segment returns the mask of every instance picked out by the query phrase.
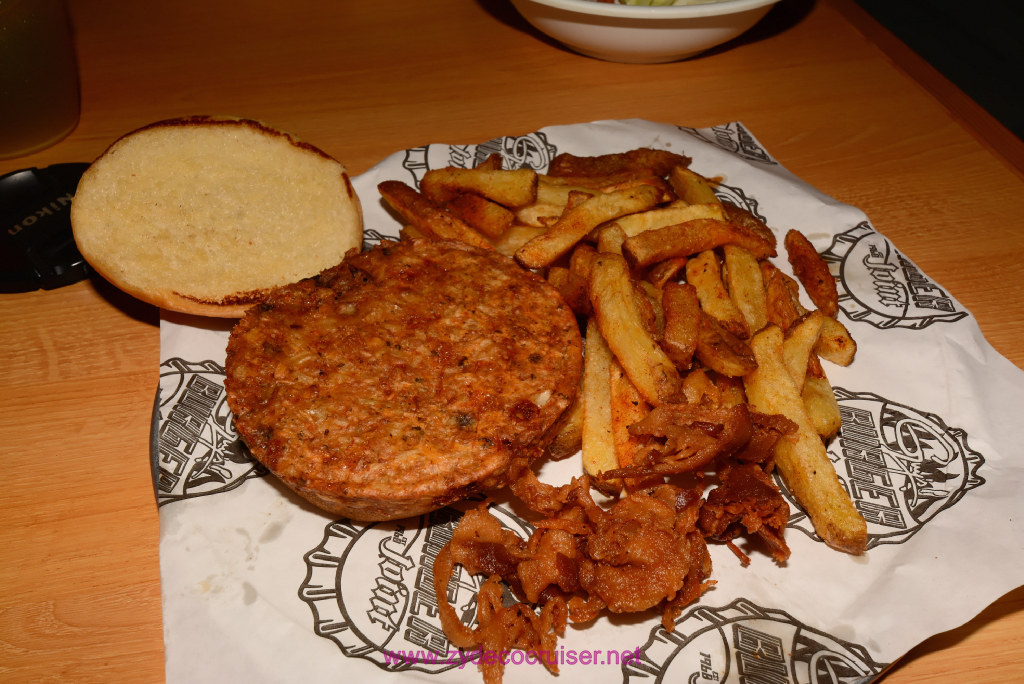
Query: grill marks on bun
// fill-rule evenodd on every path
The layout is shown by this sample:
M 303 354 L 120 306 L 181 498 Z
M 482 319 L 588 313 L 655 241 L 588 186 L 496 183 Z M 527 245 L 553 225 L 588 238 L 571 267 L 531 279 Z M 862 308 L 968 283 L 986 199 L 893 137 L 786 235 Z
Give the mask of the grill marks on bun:
M 157 306 L 186 313 L 236 318 L 273 288 L 308 277 L 340 262 L 348 251 L 362 247 L 361 206 L 344 166 L 322 151 L 264 123 L 243 119 L 197 116 L 157 122 L 122 137 L 107 149 L 84 174 L 72 204 L 71 217 L 76 242 L 83 256 L 99 274 L 132 295 Z

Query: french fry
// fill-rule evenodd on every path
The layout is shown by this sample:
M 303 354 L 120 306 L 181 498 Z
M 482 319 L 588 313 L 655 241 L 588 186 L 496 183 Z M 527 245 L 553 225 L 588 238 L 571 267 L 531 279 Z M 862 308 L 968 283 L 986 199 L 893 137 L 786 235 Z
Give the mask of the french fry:
M 680 272 L 685 273 L 685 265 L 688 260 L 687 257 L 674 257 L 658 263 L 651 267 L 648 271 L 646 276 L 646 280 L 656 287 L 662 288 L 669 283 L 675 281 L 679 276 Z
M 808 375 L 801 392 L 801 397 L 812 425 L 816 431 L 823 439 L 828 440 L 836 436 L 841 428 L 842 422 L 838 403 L 831 385 L 826 377 Z
M 538 174 L 537 203 L 563 207 L 568 196 L 573 192 L 582 192 L 589 195 L 604 194 L 632 189 L 640 185 L 650 185 L 660 192 L 659 202 L 670 202 L 676 199 L 675 193 L 665 180 L 645 172 L 624 172 L 605 176 L 582 176 L 560 177 Z
M 721 204 L 707 178 L 685 167 L 676 166 L 669 172 L 668 179 L 670 184 L 679 198 L 689 204 Z
M 818 309 L 805 315 L 785 332 L 784 337 L 783 352 L 787 368 L 797 387 L 803 389 L 808 373 L 808 367 L 820 334 L 824 316 Z
M 649 411 L 649 407 L 621 366 L 613 357 L 610 366 L 610 394 L 612 434 L 616 459 L 619 469 L 642 462 L 651 447 L 651 439 L 631 434 L 628 427 L 641 420 Z M 628 479 L 622 484 L 627 490 L 642 483 Z
M 581 429 L 582 463 L 584 472 L 593 478 L 596 486 L 607 493 L 617 493 L 621 488 L 621 483 L 604 482 L 596 478 L 601 472 L 617 469 L 618 465 L 612 431 L 610 375 L 611 371 L 612 353 L 602 335 L 596 319 L 592 317 L 587 322 L 582 393 L 583 399 L 583 415 Z
M 707 401 L 716 406 L 721 403 L 721 391 L 704 369 L 698 368 L 692 370 L 684 376 L 682 392 L 688 404 L 699 404 L 703 401 Z
M 562 266 L 554 266 L 548 269 L 546 277 L 547 282 L 558 291 L 568 305 L 570 295 L 568 287 L 569 277 L 569 268 Z
M 583 379 L 581 375 L 580 390 L 572 404 L 565 410 L 554 427 L 555 435 L 545 448 L 545 453 L 548 458 L 555 460 L 561 460 L 579 453 L 582 447 L 582 436 L 584 409 L 583 388 Z
M 595 196 L 591 193 L 572 190 L 568 195 L 565 203 L 563 207 L 562 213 L 574 209 L 593 197 Z M 553 226 L 553 223 L 548 224 Z
M 554 179 L 545 175 L 539 175 L 537 189 L 536 204 L 564 208 L 570 193 L 575 192 L 593 196 L 600 191 L 596 188 L 581 184 L 569 184 L 563 179 Z
M 797 230 L 792 229 L 786 232 L 784 243 L 789 261 L 797 278 L 804 287 L 815 306 L 828 316 L 835 317 L 838 312 L 838 294 L 834 276 L 831 273 L 827 264 L 804 234 Z
M 697 219 L 640 233 L 627 239 L 623 250 L 636 266 L 645 266 L 670 258 L 695 254 L 727 244 L 734 244 L 744 247 L 759 259 L 777 255 L 775 246 L 768 241 L 752 232 L 733 223 L 711 219 Z
M 756 361 L 747 343 L 726 330 L 712 317 L 701 310 L 701 324 L 699 329 L 695 354 L 704 365 L 727 377 L 739 377 L 744 376 L 756 369 Z
M 536 204 L 517 210 L 516 219 L 519 223 L 539 230 L 530 230 L 521 226 L 513 225 L 514 231 L 509 239 L 499 238 L 496 243 L 500 241 L 503 249 L 515 244 L 515 248 L 510 252 L 502 251 L 505 255 L 514 256 L 515 251 L 534 238 L 545 233 L 550 226 L 557 222 L 560 216 L 565 213 L 568 208 L 572 208 L 593 195 L 587 192 L 572 190 L 561 206 Z M 526 237 L 525 241 L 517 241 L 521 237 Z
M 766 298 L 766 312 L 769 323 L 774 324 L 784 331 L 788 330 L 806 311 L 802 308 L 794 297 L 786 281 L 787 277 L 777 267 L 766 261 L 760 262 L 765 286 Z
M 556 192 L 559 185 L 568 188 L 585 190 L 590 194 L 595 194 L 609 187 L 620 185 L 624 182 L 633 181 L 650 176 L 650 171 L 646 169 L 636 171 L 625 170 L 608 174 L 588 175 L 569 175 L 565 176 L 545 174 L 538 174 L 538 193 L 543 192 L 540 185 L 547 185 L 549 191 Z
M 818 434 L 827 440 L 835 436 L 841 427 L 841 419 L 837 400 L 821 365 L 817 351 L 821 346 L 821 336 L 827 324 L 836 320 L 824 315 L 819 309 L 808 312 L 799 303 L 793 290 L 795 282 L 787 278 L 796 310 L 803 313 L 786 332 L 783 346 L 786 363 L 800 391 L 811 422 Z
M 799 389 L 812 424 L 820 436 L 827 440 L 835 436 L 841 427 L 841 418 L 836 398 L 819 360 L 817 350 L 820 346 L 821 335 L 827 322 L 835 320 L 816 309 L 802 315 L 784 335 L 783 351 L 786 364 L 795 383 Z
M 405 222 L 413 227 L 430 239 L 452 239 L 485 249 L 494 249 L 486 238 L 471 227 L 424 196 L 408 185 L 400 181 L 383 181 L 378 186 L 378 190 L 385 200 Z
M 629 190 L 591 196 L 574 206 L 567 205 L 565 212 L 545 233 L 533 239 L 516 252 L 515 258 L 528 269 L 546 267 L 567 252 L 597 226 L 620 216 L 652 208 L 659 200 L 659 192 L 651 186 L 642 185 Z
M 724 220 L 725 212 L 720 204 L 687 204 L 680 201 L 675 201 L 665 206 L 621 217 L 616 220 L 629 238 L 643 232 L 702 218 Z
M 589 286 L 592 263 L 596 254 L 594 247 L 588 244 L 581 243 L 577 245 L 570 257 L 568 269 L 568 278 L 565 295 L 567 302 L 577 315 L 584 316 L 589 316 L 592 311 L 589 298 Z
M 509 170 L 492 170 L 480 167 L 468 169 L 452 167 L 427 170 L 420 182 L 420 191 L 434 202 L 440 204 L 447 203 L 459 194 L 470 193 L 484 197 L 506 207 L 515 208 L 525 207 L 536 201 L 538 180 L 536 171 L 528 168 Z
M 660 343 L 664 333 L 664 316 L 662 291 L 649 282 L 642 280 L 634 280 L 634 290 L 638 299 L 638 305 L 648 330 L 654 339 Z
M 400 228 L 399 232 L 399 236 L 401 240 L 418 239 L 424 239 L 427 237 L 416 228 L 410 225 L 405 225 Z
M 666 353 L 679 369 L 686 370 L 690 368 L 696 348 L 701 322 L 701 313 L 696 289 L 688 283 L 667 283 L 662 290 L 662 306 L 664 314 L 664 328 L 661 344 Z
M 543 204 L 537 203 L 515 210 L 515 218 L 517 222 L 526 225 L 546 228 L 554 222 L 561 215 L 564 210 L 564 204 L 559 205 L 551 204 Z
M 627 172 L 640 173 L 651 176 L 664 176 L 675 166 L 688 166 L 691 160 L 687 157 L 668 151 L 649 148 L 638 148 L 626 152 L 582 157 L 567 153 L 562 153 L 555 156 L 549 165 L 548 174 L 552 176 L 604 176 Z
M 493 240 L 500 237 L 514 222 L 517 216 L 511 210 L 493 201 L 479 195 L 468 193 L 463 193 L 456 196 L 444 204 L 445 208 L 486 237 Z
M 590 301 L 602 335 L 629 377 L 647 402 L 655 406 L 671 400 L 678 392 L 681 380 L 677 369 L 649 332 L 644 324 L 637 306 L 634 288 L 625 259 L 619 255 L 599 253 L 593 262 L 590 285 Z
M 597 252 L 622 254 L 622 245 L 626 238 L 626 234 L 618 223 L 614 221 L 606 224 L 597 231 Z
M 736 377 L 729 377 L 715 373 L 710 376 L 718 389 L 720 396 L 720 405 L 725 408 L 747 403 L 747 401 L 742 378 Z
M 641 185 L 651 186 L 660 192 L 659 202 L 668 202 L 676 199 L 675 193 L 665 180 L 656 176 L 648 176 L 623 180 L 621 182 L 603 186 L 600 189 L 601 192 L 606 193 L 616 192 L 631 189 Z
M 840 482 L 819 435 L 812 425 L 799 391 L 786 366 L 783 353 L 783 332 L 776 326 L 770 325 L 755 335 L 750 342 L 758 367 L 743 379 L 749 404 L 758 412 L 783 415 L 797 425 L 796 431 L 781 438 L 775 448 L 776 464 L 786 485 L 809 516 L 817 533 L 830 547 L 852 554 L 864 553 L 867 541 L 867 525 Z
M 737 337 L 746 338 L 750 336 L 745 318 L 732 299 L 723 282 L 720 263 L 714 250 L 706 250 L 689 259 L 685 267 L 687 282 L 695 287 L 703 310 L 718 321 L 721 326 Z
M 857 344 L 843 324 L 833 317 L 825 317 L 818 343 L 815 348 L 816 353 L 822 358 L 840 366 L 849 366 L 855 357 L 857 349 Z
M 758 217 L 746 209 L 737 206 L 729 202 L 723 202 L 722 205 L 726 216 L 726 220 L 758 236 L 770 244 L 774 249 L 777 245 L 777 240 L 773 231 Z
M 823 321 L 821 334 L 815 349 L 817 355 L 837 365 L 846 366 L 851 365 L 857 350 L 857 345 L 846 327 L 834 317 L 826 315 Z M 792 278 L 775 269 L 778 278 L 781 283 L 785 284 L 789 291 L 793 308 L 797 316 L 805 315 L 807 311 L 799 301 L 799 284 Z
M 594 253 L 593 247 L 582 243 L 574 251 L 570 259 L 569 266 L 551 266 L 547 272 L 547 279 L 559 292 L 566 303 L 577 316 L 589 316 L 591 312 L 591 307 L 589 299 L 589 284 L 590 266 Z
M 753 334 L 763 328 L 768 321 L 765 289 L 761 269 L 757 260 L 748 250 L 734 245 L 724 245 L 722 249 L 725 263 L 725 280 L 730 297 L 744 318 L 748 331 Z
M 544 233 L 546 229 L 542 227 L 533 226 L 520 223 L 515 223 L 500 237 L 493 242 L 494 249 L 500 253 L 510 257 L 514 255 L 516 251 L 535 237 Z
M 836 435 L 841 428 L 842 421 L 838 403 L 831 385 L 817 356 L 812 354 L 809 360 L 807 374 L 801 394 L 812 423 L 817 431 L 825 440 L 829 440 Z

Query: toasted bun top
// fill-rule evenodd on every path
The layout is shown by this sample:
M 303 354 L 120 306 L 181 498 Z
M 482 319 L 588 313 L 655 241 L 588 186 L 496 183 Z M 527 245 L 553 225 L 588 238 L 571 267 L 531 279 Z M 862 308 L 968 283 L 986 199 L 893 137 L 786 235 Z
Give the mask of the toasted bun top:
M 70 210 L 73 232 L 79 250 L 95 271 L 123 290 L 156 306 L 186 313 L 226 317 L 239 317 L 253 302 L 261 301 L 269 289 L 306 278 L 340 262 L 347 251 L 362 247 L 362 221 L 360 203 L 344 167 L 330 156 L 282 131 L 252 120 L 198 116 L 157 122 L 121 137 L 88 168 L 80 182 Z

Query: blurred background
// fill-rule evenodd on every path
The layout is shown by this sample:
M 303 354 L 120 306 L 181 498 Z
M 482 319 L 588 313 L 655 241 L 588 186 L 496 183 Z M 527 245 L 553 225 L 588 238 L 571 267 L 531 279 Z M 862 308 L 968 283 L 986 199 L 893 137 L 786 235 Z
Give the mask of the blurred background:
M 998 120 L 1019 138 L 1024 139 L 1024 97 L 1021 92 L 1024 82 L 1024 3 L 1011 0 L 855 0 L 858 4 Z

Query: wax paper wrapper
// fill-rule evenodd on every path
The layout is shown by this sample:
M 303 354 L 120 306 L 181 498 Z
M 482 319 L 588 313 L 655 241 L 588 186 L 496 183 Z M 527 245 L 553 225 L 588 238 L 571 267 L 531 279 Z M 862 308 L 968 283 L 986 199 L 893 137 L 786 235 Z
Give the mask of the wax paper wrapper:
M 1024 467 L 1015 433 L 1024 401 L 1024 374 L 988 346 L 971 314 L 854 208 L 835 201 L 791 175 L 740 122 L 700 130 L 633 119 L 552 127 L 530 134 L 425 146 L 397 152 L 353 181 L 364 205 L 367 246 L 398 236 L 399 225 L 381 203 L 375 186 L 388 178 L 416 184 L 427 169 L 449 166 L 470 167 L 495 152 L 508 168 L 529 167 L 543 171 L 556 153 L 599 154 L 652 146 L 692 156 L 694 171 L 721 178 L 719 196 L 760 216 L 781 235 L 790 227 L 803 231 L 830 264 L 841 296 L 839 317 L 859 343 L 857 358 L 849 368 L 825 364 L 842 412 L 843 428 L 827 449 L 843 484 L 869 524 L 869 550 L 857 558 L 827 548 L 793 500 L 787 532 L 792 558 L 782 566 L 754 549 L 747 568 L 723 545 L 711 545 L 716 586 L 680 615 L 670 633 L 655 613 L 603 617 L 585 626 L 570 625 L 554 654 L 504 653 L 506 682 L 551 677 L 537 661 L 542 656 L 559 662 L 559 681 L 817 682 L 873 680 L 918 642 L 966 622 L 999 596 L 1021 584 Z M 458 507 L 403 521 L 370 524 L 332 518 L 296 497 L 249 456 L 234 432 L 223 389 L 225 349 L 231 323 L 164 313 L 161 323 L 161 378 L 153 432 L 152 461 L 157 500 L 168 682 L 396 681 L 479 682 L 475 659 L 503 655 L 458 652 L 442 632 L 432 582 L 432 562 L 459 520 Z M 456 571 L 448 583 L 448 601 L 471 623 L 481 578 Z M 497 493 L 492 510 L 506 526 L 527 537 L 532 525 L 515 514 L 507 494 Z M 540 479 L 559 486 L 580 472 L 579 457 L 542 465 Z M 791 273 L 783 256 L 775 264 Z

